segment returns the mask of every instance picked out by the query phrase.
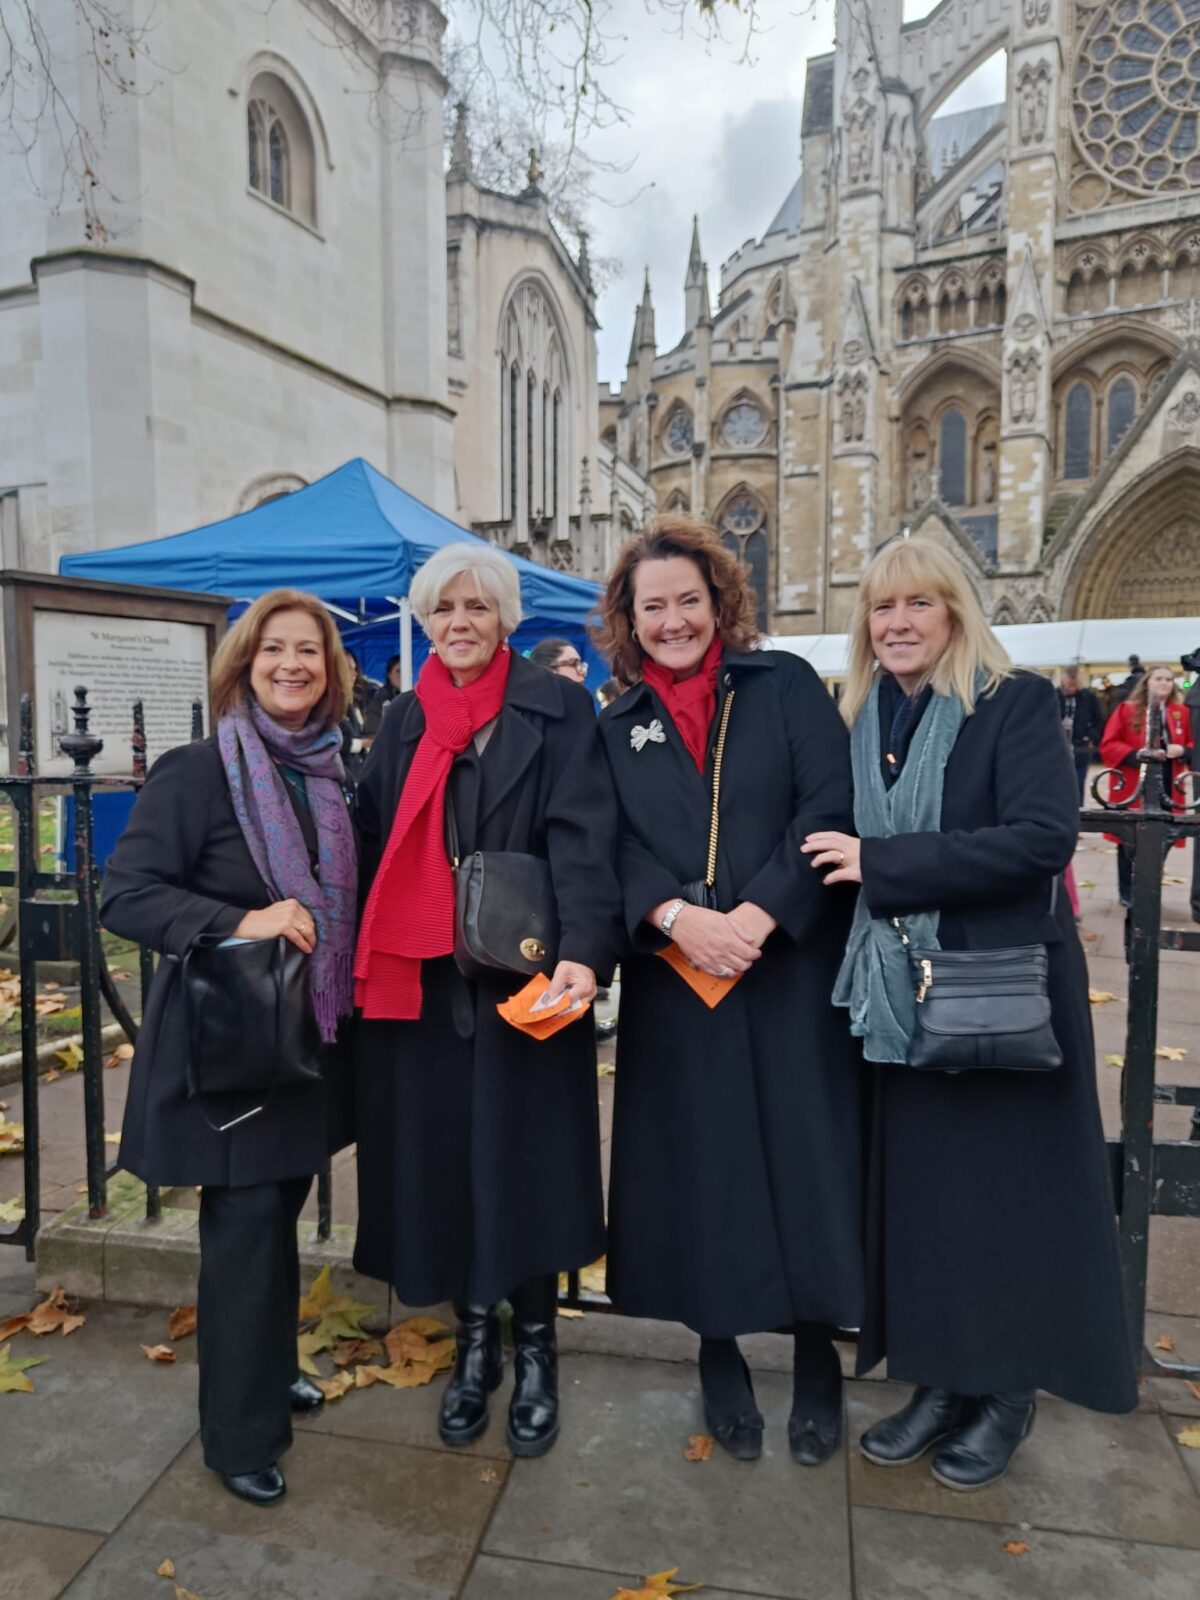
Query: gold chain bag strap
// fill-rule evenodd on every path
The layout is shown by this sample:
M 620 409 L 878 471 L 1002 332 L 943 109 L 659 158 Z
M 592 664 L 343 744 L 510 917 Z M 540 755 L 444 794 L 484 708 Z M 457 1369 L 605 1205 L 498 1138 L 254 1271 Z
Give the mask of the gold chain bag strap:
M 680 896 L 690 904 L 716 910 L 715 888 L 719 832 L 719 797 L 724 750 L 735 692 L 730 688 L 724 700 L 713 757 L 712 802 L 705 878 L 681 886 Z

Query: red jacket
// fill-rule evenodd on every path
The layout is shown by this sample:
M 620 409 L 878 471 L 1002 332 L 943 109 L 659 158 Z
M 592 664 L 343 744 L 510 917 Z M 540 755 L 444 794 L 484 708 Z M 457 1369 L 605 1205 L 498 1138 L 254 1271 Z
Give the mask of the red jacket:
M 1109 798 L 1114 801 L 1124 800 L 1134 792 L 1140 777 L 1139 764 L 1126 765 L 1127 760 L 1145 746 L 1145 707 L 1131 705 L 1128 701 L 1119 703 L 1107 722 L 1100 746 L 1100 761 L 1105 768 L 1119 769 L 1111 782 Z M 1184 758 L 1166 763 L 1163 770 L 1163 788 L 1165 797 L 1171 795 L 1176 776 L 1189 771 L 1193 741 L 1189 709 L 1182 703 L 1168 703 L 1164 708 L 1164 732 L 1168 743 L 1183 746 L 1185 753 Z M 1143 803 L 1140 797 L 1129 809 L 1140 810 Z M 1174 798 L 1178 800 L 1182 797 L 1175 791 Z

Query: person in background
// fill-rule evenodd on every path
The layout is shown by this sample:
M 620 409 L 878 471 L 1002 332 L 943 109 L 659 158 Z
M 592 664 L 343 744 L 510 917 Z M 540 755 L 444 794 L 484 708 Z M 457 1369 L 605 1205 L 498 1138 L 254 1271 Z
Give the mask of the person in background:
M 790 653 L 760 648 L 750 576 L 708 524 L 672 514 L 659 516 L 621 551 L 600 604 L 599 645 L 628 689 L 599 719 L 620 805 L 619 870 L 632 952 L 624 959 L 613 1131 L 608 1288 L 615 1305 L 629 1315 L 679 1320 L 699 1335 L 699 1375 L 708 1432 L 739 1461 L 761 1455 L 764 1426 L 738 1336 L 773 1329 L 793 1334 L 793 1395 L 787 1430 L 790 1454 L 799 1465 L 816 1466 L 832 1457 L 842 1437 L 842 1374 L 833 1331 L 858 1326 L 862 1309 L 860 1059 L 829 997 L 854 899 L 844 892 L 827 897 L 799 854 L 800 841 L 814 828 L 849 826 L 851 791 L 848 738 L 831 700 L 810 665 Z M 685 969 L 736 982 L 712 1009 L 660 953 L 669 950 Z M 720 749 L 718 838 L 710 832 Z
M 374 693 L 366 706 L 364 716 L 364 747 L 369 750 L 374 740 L 378 735 L 384 712 L 395 698 L 401 693 L 401 657 L 393 654 L 387 661 L 384 683 Z
M 370 742 L 365 736 L 365 710 L 372 696 L 380 686 L 363 673 L 359 658 L 354 650 L 344 650 L 352 672 L 351 698 L 346 715 L 341 724 L 343 764 L 351 781 L 356 783 L 361 771 L 362 763 Z
M 607 709 L 620 695 L 623 691 L 623 687 L 616 678 L 610 677 L 596 690 L 596 698 L 601 710 Z
M 529 652 L 528 659 L 535 664 L 582 685 L 588 673 L 588 667 L 576 648 L 568 641 L 558 637 L 551 637 L 539 641 Z
M 313 1177 L 332 1151 L 350 1142 L 348 1079 L 339 1071 L 338 1030 L 353 1010 L 352 965 L 357 904 L 357 858 L 340 753 L 340 724 L 350 697 L 350 670 L 328 611 L 314 596 L 278 589 L 255 601 L 224 636 L 211 665 L 212 737 L 167 751 L 155 762 L 106 869 L 100 915 L 104 927 L 160 953 L 133 1060 L 119 1156 L 119 1165 L 152 1185 L 200 1187 L 198 1316 L 199 1404 L 204 1459 L 234 1494 L 255 1504 L 271 1504 L 286 1492 L 277 1461 L 292 1441 L 291 1413 L 317 1410 L 324 1397 L 297 1369 L 298 1219 Z M 191 1096 L 188 1083 L 188 1032 L 181 962 L 191 949 L 228 940 L 273 940 L 282 936 L 308 955 L 308 984 L 324 1044 L 322 1080 L 251 1096 Z
M 1096 761 L 1105 720 L 1096 693 L 1082 683 L 1080 668 L 1074 664 L 1061 669 L 1057 694 L 1060 715 L 1067 740 L 1071 748 L 1078 782 L 1080 802 L 1084 802 L 1087 775 L 1090 766 Z
M 528 975 L 498 968 L 468 980 L 455 962 L 455 883 L 447 846 L 447 810 L 454 816 L 457 854 L 513 852 L 546 861 L 561 933 L 550 988 L 586 1005 L 610 974 L 620 949 L 620 897 L 615 875 L 616 805 L 589 697 L 579 685 L 530 663 L 507 644 L 522 615 L 517 570 L 502 552 L 478 541 L 443 546 L 415 573 L 410 590 L 413 612 L 433 645 L 414 691 L 401 696 L 386 714 L 358 794 L 367 896 L 356 955 L 359 1226 L 354 1259 L 358 1270 L 390 1283 L 408 1306 L 454 1301 L 458 1320 L 455 1367 L 441 1403 L 439 1431 L 444 1444 L 465 1446 L 487 1428 L 489 1396 L 504 1376 L 498 1302 L 512 1306 L 515 1379 L 506 1438 L 514 1456 L 538 1457 L 552 1446 L 559 1430 L 556 1342 L 557 1273 L 585 1266 L 604 1252 L 595 1031 L 586 1018 L 539 1040 L 509 1025 L 496 1008 L 528 984 Z
M 1128 658 L 1128 673 L 1123 680 L 1112 688 L 1109 703 L 1109 715 L 1120 704 L 1131 697 L 1145 673 L 1145 669 L 1138 654 L 1131 654 Z
M 1191 674 L 1191 683 L 1183 699 L 1188 710 L 1193 734 L 1192 765 L 1197 764 L 1194 744 L 1196 731 L 1200 726 L 1200 646 L 1194 652 L 1181 658 L 1182 668 Z M 1200 834 L 1193 834 L 1193 860 L 1190 897 L 1192 919 L 1200 924 Z M 1200 776 L 1193 778 L 1193 800 L 1200 801 Z
M 1175 787 L 1176 779 L 1189 769 L 1194 739 L 1189 711 L 1176 684 L 1172 667 L 1161 663 L 1141 672 L 1131 695 L 1116 706 L 1103 732 L 1099 756 L 1104 767 L 1117 770 L 1108 794 L 1110 801 L 1124 801 L 1138 787 L 1140 766 L 1147 761 L 1164 763 L 1162 782 L 1164 796 L 1184 797 Z M 1108 836 L 1119 844 L 1118 867 L 1118 887 L 1120 904 L 1128 909 L 1132 903 L 1133 855 L 1131 848 L 1113 835 Z M 1157 739 L 1151 749 L 1151 707 L 1161 712 Z M 1129 809 L 1142 809 L 1142 801 L 1138 798 Z M 1183 839 L 1172 841 L 1182 849 Z
M 937 542 L 918 536 L 888 542 L 866 566 L 854 610 L 843 714 L 851 729 L 857 834 L 825 831 L 806 839 L 802 849 L 830 885 L 861 884 L 858 909 L 835 993 L 877 1074 L 867 1204 L 867 1310 L 858 1345 L 860 1374 L 886 1358 L 889 1378 L 918 1385 L 904 1409 L 869 1426 L 859 1444 L 866 1459 L 884 1467 L 914 1462 L 933 1449 L 932 1477 L 949 1489 L 973 1490 L 998 1481 L 1033 1426 L 1038 1388 L 1102 1412 L 1133 1410 L 1138 1396 L 1122 1281 L 1108 1156 L 1099 1113 L 1086 962 L 1058 880 L 1073 854 L 1079 830 L 1078 794 L 1050 682 L 1016 669 L 987 623 L 961 563 Z M 1052 1027 L 1063 1061 L 1053 1070 L 917 1070 L 905 1064 L 917 1024 L 913 977 L 896 918 L 914 945 L 962 952 L 1045 945 Z

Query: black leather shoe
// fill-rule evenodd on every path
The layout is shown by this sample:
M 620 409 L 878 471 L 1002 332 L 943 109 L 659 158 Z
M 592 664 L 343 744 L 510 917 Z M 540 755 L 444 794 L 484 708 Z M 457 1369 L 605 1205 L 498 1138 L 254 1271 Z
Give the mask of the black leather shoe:
M 1017 1448 L 1031 1431 L 1036 1413 L 1035 1396 L 1031 1391 L 983 1396 L 970 1409 L 967 1420 L 954 1433 L 934 1458 L 931 1469 L 935 1480 L 949 1488 L 962 1491 L 982 1489 L 999 1481 L 1007 1472 Z
M 954 1431 L 963 1420 L 967 1403 L 964 1398 L 947 1391 L 918 1386 L 908 1403 L 901 1411 L 876 1423 L 863 1434 L 860 1440 L 861 1453 L 870 1461 L 880 1466 L 901 1466 L 915 1461 Z
M 837 1450 L 842 1438 L 842 1377 L 840 1359 L 826 1329 L 817 1324 L 801 1323 L 796 1326 L 794 1338 L 793 1402 L 788 1424 L 789 1449 L 793 1460 L 804 1466 L 821 1465 Z
M 559 1411 L 557 1385 L 556 1329 L 554 1322 L 523 1323 L 513 1320 L 515 1385 L 509 1412 L 507 1442 L 514 1456 L 529 1458 L 540 1456 L 551 1448 L 559 1433 Z
M 735 1459 L 747 1461 L 761 1456 L 764 1420 L 755 1403 L 749 1370 L 734 1341 L 702 1339 L 699 1364 L 706 1425 L 714 1440 Z
M 290 1386 L 290 1408 L 293 1413 L 310 1413 L 318 1410 L 325 1404 L 325 1396 L 317 1386 L 306 1376 L 300 1374 Z
M 443 1398 L 439 1419 L 439 1435 L 447 1445 L 466 1445 L 482 1434 L 488 1425 L 488 1396 L 503 1380 L 503 1363 L 499 1320 L 494 1307 L 455 1306 L 458 1319 L 455 1366 Z
M 274 1462 L 259 1471 L 243 1474 L 220 1473 L 222 1480 L 231 1493 L 253 1504 L 268 1505 L 280 1500 L 286 1492 L 286 1484 L 280 1469 Z

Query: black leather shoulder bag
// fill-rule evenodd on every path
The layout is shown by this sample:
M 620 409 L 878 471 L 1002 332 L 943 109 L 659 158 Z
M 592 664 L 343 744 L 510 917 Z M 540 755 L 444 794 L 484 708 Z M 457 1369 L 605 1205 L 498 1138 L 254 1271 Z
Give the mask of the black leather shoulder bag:
M 906 949 L 915 987 L 917 1025 L 907 1055 L 908 1066 L 954 1073 L 976 1069 L 1050 1071 L 1062 1065 L 1062 1054 L 1051 1025 L 1051 1008 L 1047 989 L 1048 957 L 1045 945 L 962 951 L 924 950 L 912 947 L 900 918 L 891 919 Z
M 456 904 L 454 958 L 462 974 L 473 981 L 500 972 L 531 977 L 538 973 L 551 974 L 557 963 L 560 928 L 549 862 L 541 857 L 518 852 L 476 851 L 461 857 L 456 820 L 447 785 L 445 800 L 445 822 L 448 853 L 455 880 Z
M 307 984 L 308 956 L 283 936 L 269 939 L 193 947 L 183 958 L 181 975 L 188 1049 L 186 1080 L 190 1098 L 244 1093 L 257 1095 L 321 1080 L 321 1043 Z
M 715 887 L 719 833 L 719 796 L 724 749 L 735 691 L 731 689 L 726 693 L 714 749 L 710 827 L 705 877 L 680 886 L 680 896 L 690 904 L 709 909 L 717 909 Z

